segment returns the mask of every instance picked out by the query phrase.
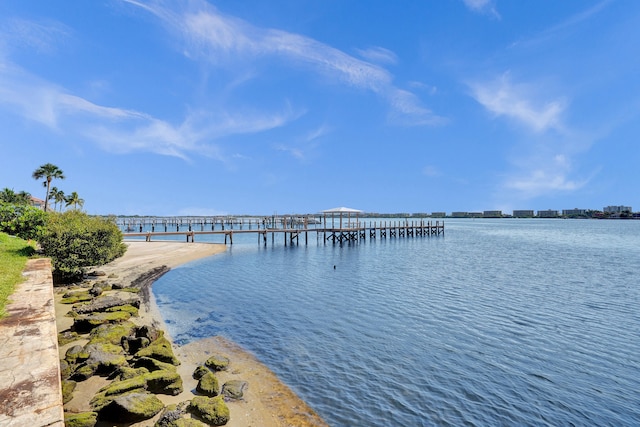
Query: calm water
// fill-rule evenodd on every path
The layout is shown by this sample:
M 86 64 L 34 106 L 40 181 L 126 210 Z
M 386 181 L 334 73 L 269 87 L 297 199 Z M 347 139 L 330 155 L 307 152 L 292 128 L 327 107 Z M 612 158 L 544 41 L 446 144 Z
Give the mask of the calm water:
M 284 247 L 282 242 L 264 248 L 249 237 L 245 243 L 237 243 L 226 253 L 170 271 L 152 287 L 171 334 L 179 343 L 214 335 L 226 336 L 257 355 L 332 426 L 529 425 L 640 425 L 640 221 L 552 220 L 510 220 L 447 220 L 446 237 L 386 239 L 345 246 L 319 245 L 313 237 L 308 246 Z

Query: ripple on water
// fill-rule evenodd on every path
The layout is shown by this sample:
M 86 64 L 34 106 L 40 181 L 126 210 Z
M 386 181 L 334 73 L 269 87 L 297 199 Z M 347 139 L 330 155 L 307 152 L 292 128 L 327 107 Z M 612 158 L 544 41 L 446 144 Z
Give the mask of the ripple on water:
M 445 238 L 386 239 L 348 246 L 256 247 L 255 243 L 236 244 L 225 254 L 167 273 L 153 287 L 171 335 L 185 341 L 220 333 L 254 352 L 333 426 L 449 425 L 640 425 L 640 321 L 638 276 L 640 267 L 640 222 L 574 221 L 450 221 Z

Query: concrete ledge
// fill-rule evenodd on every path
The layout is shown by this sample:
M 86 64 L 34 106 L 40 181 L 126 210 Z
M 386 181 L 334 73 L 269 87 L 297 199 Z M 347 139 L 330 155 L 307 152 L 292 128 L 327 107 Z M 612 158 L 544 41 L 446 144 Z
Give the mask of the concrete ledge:
M 0 321 L 0 403 L 0 426 L 8 425 L 18 427 L 64 426 L 64 419 L 61 386 L 56 323 L 51 264 L 50 259 L 34 259 L 28 261 L 23 274 L 27 280 L 18 285 L 6 308 L 8 316 Z

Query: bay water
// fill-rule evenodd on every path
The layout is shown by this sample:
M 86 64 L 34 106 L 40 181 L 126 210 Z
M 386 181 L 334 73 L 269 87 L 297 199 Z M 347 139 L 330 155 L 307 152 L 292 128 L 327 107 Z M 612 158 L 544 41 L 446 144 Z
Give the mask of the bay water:
M 283 241 L 261 246 L 254 237 L 234 235 L 234 243 L 225 253 L 191 263 L 168 272 L 152 288 L 169 332 L 178 344 L 216 335 L 226 336 L 257 356 L 332 426 L 448 426 L 529 425 L 533 426 L 640 425 L 640 221 L 509 219 L 446 220 L 445 236 L 376 239 L 341 245 L 325 244 L 310 234 L 308 245 L 284 246 Z

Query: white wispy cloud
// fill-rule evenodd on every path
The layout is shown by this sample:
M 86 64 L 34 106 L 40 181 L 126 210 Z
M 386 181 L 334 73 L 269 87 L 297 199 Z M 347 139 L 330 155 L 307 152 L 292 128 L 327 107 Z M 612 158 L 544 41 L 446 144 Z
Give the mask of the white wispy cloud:
M 496 8 L 494 0 L 463 0 L 463 1 L 467 8 L 468 8 L 474 12 L 492 16 L 493 18 L 500 19 L 501 17 Z
M 591 179 L 595 172 L 590 177 L 577 179 L 573 177 L 575 174 L 573 163 L 568 156 L 561 154 L 557 154 L 547 158 L 542 158 L 525 168 L 508 176 L 504 184 L 504 189 L 508 191 L 511 190 L 518 199 L 525 200 L 533 199 L 537 197 L 557 194 L 574 192 L 586 186 Z
M 396 64 L 398 60 L 397 55 L 393 52 L 387 49 L 380 47 L 371 47 L 367 49 L 356 49 L 356 51 L 360 56 L 366 60 L 374 63 L 383 64 Z
M 539 100 L 542 90 L 534 84 L 512 83 L 509 73 L 505 73 L 495 79 L 490 81 L 470 83 L 471 94 L 475 100 L 496 116 L 505 116 L 525 125 L 537 132 L 542 132 L 551 129 L 562 130 L 562 116 L 567 104 L 565 98 L 559 97 L 549 100 Z
M 427 108 L 423 106 L 417 96 L 397 87 L 393 82 L 393 77 L 387 69 L 368 61 L 356 58 L 338 49 L 308 37 L 280 30 L 256 27 L 238 18 L 223 14 L 207 2 L 196 0 L 178 5 L 155 1 L 123 0 L 128 3 L 142 8 L 154 14 L 184 41 L 184 51 L 186 56 L 195 60 L 208 62 L 214 66 L 226 66 L 263 57 L 281 58 L 294 66 L 306 66 L 316 73 L 327 76 L 346 85 L 373 92 L 387 101 L 392 111 L 389 115 L 389 119 L 405 125 L 439 124 L 443 120 Z M 382 48 L 375 48 L 359 51 L 364 55 L 388 62 L 396 60 L 394 53 Z
M 125 153 L 136 151 L 145 151 L 187 159 L 192 151 L 218 157 L 220 152 L 215 144 L 217 139 L 231 135 L 256 133 L 278 127 L 298 117 L 300 113 L 287 106 L 278 112 L 267 113 L 256 111 L 194 111 L 187 113 L 182 122 L 174 123 L 158 119 L 147 113 L 123 108 L 100 105 L 78 96 L 69 93 L 63 88 L 33 75 L 27 71 L 5 61 L 0 63 L 0 108 L 45 126 L 57 132 L 78 136 L 96 143 L 106 151 Z
M 32 21 L 13 17 L 0 21 L 0 46 L 3 50 L 8 51 L 24 49 L 29 49 L 41 53 L 50 54 L 56 51 L 60 43 L 69 38 L 73 32 L 70 28 L 59 22 L 50 20 Z

